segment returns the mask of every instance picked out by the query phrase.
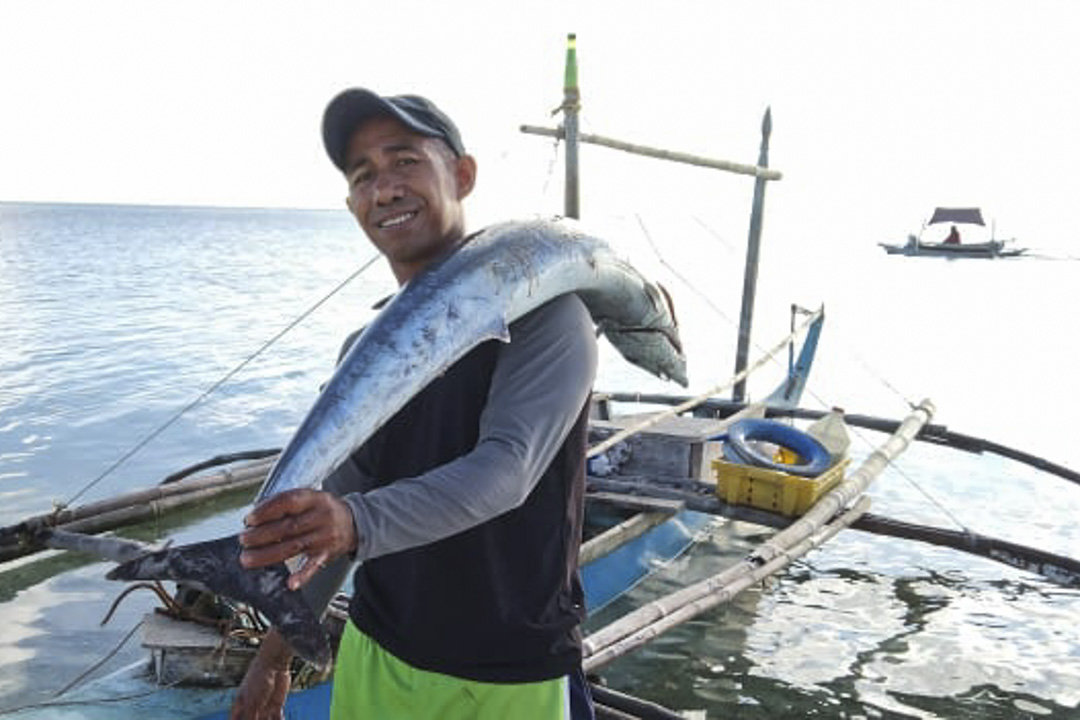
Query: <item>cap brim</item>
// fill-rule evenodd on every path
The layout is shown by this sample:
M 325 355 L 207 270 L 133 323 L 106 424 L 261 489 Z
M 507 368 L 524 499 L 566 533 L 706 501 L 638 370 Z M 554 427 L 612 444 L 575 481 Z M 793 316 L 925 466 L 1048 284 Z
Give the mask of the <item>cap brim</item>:
M 338 169 L 344 172 L 349 138 L 357 127 L 368 119 L 377 116 L 390 116 L 415 131 L 425 135 L 440 137 L 441 132 L 409 115 L 376 93 L 362 88 L 352 88 L 342 92 L 331 101 L 324 112 L 322 131 L 325 148 L 331 160 Z

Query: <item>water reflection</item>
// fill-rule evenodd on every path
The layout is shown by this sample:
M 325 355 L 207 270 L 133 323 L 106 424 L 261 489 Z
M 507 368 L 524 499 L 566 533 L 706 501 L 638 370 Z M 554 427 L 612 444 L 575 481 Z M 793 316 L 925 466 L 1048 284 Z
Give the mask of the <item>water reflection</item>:
M 1074 619 L 1080 608 L 1080 594 L 1021 579 L 982 580 L 954 571 L 892 576 L 847 568 L 831 569 L 829 545 L 806 562 L 795 563 L 763 593 L 748 590 L 732 605 L 718 608 L 670 632 L 670 636 L 612 664 L 602 672 L 613 687 L 642 693 L 679 709 L 709 709 L 709 716 L 751 718 L 794 717 L 1014 718 L 1028 715 L 1070 717 L 1080 700 L 1080 669 Z M 679 584 L 716 571 L 717 562 L 689 563 L 671 570 L 682 575 L 635 591 L 635 601 L 645 601 Z M 693 555 L 711 554 L 715 562 L 727 554 L 706 544 Z M 701 702 L 690 708 L 689 696 Z
M 69 497 L 309 307 L 367 258 L 370 251 L 345 213 L 0 205 L 0 523 L 13 522 Z M 999 564 L 940 548 L 847 531 L 761 588 L 753 589 L 603 669 L 611 685 L 680 708 L 707 708 L 711 717 L 1076 717 L 1080 689 L 1080 592 L 1059 590 Z M 938 421 L 1068 462 L 1072 425 L 1008 404 L 986 388 L 1016 369 L 1026 370 L 1025 397 L 1054 397 L 1066 409 L 1074 389 L 1070 335 L 1045 330 L 1061 309 L 1076 305 L 1075 269 L 1027 263 L 970 267 L 887 263 L 875 253 L 860 282 L 828 282 L 791 263 L 792 284 L 812 286 L 809 298 L 793 298 L 791 284 L 762 285 L 755 337 L 770 340 L 786 329 L 786 307 L 826 299 L 830 316 L 811 384 L 833 405 L 884 416 L 901 404 L 880 377 L 933 397 L 942 413 Z M 328 304 L 191 414 L 84 497 L 84 502 L 156 482 L 177 469 L 219 453 L 279 445 L 287 438 L 329 374 L 342 337 L 370 317 L 369 305 L 393 286 L 381 268 Z M 1080 547 L 1080 488 L 1006 460 L 917 444 L 871 487 L 875 513 L 947 527 L 963 527 L 1070 556 Z M 5 625 L 0 656 L 0 704 L 55 690 L 110 648 L 146 608 L 139 596 L 104 630 L 95 626 L 118 589 L 105 581 L 103 566 L 51 558 L 0 572 L 0 607 Z M 608 619 L 635 604 L 729 567 L 773 532 L 744 523 L 721 523 L 708 541 L 601 614 Z M 674 281 L 691 357 L 692 382 L 701 390 L 724 378 L 732 364 L 734 330 Z M 718 290 L 720 308 L 738 308 L 738 289 L 679 227 L 677 250 L 696 287 Z M 181 543 L 229 534 L 241 526 L 235 508 L 179 528 L 160 525 L 145 530 L 147 539 L 168 536 Z M 628 365 L 606 344 L 600 345 L 606 389 L 673 390 Z M 910 293 L 913 287 L 947 288 L 972 305 L 943 318 L 936 293 Z M 882 439 L 869 431 L 855 441 L 856 461 Z M 913 307 L 901 316 L 891 304 L 902 295 Z M 853 363 L 844 348 L 858 348 L 865 353 Z M 650 257 L 648 245 L 632 257 Z M 866 364 L 880 376 L 866 379 Z

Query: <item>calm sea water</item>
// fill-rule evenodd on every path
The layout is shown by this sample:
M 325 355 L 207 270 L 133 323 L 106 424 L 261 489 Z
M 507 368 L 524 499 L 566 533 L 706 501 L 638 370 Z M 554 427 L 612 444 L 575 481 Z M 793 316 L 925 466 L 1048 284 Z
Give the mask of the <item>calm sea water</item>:
M 15 204 L 0 204 L 0 524 L 12 523 L 61 502 L 94 500 L 153 483 L 181 467 L 220 453 L 282 445 L 313 400 L 346 333 L 370 317 L 369 304 L 393 288 L 390 276 L 378 262 L 188 412 L 180 412 L 345 279 L 373 254 L 350 219 L 341 212 Z M 604 670 L 609 683 L 681 709 L 704 709 L 710 718 L 833 717 L 1076 717 L 1080 711 L 1080 594 L 991 562 L 932 547 L 848 531 L 768 583 L 668 634 Z M 780 242 L 783 254 L 764 255 L 754 338 L 765 348 L 786 333 L 788 302 L 824 303 L 829 317 L 805 404 L 900 418 L 910 402 L 929 395 L 940 409 L 936 421 L 1077 467 L 1070 412 L 1080 397 L 1074 377 L 1070 311 L 1080 300 L 1077 262 L 1040 259 L 982 263 L 889 258 L 871 243 L 838 263 L 815 264 L 810 249 Z M 98 624 L 120 589 L 104 580 L 106 565 L 53 557 L 17 561 L 0 570 L 0 708 L 48 698 L 121 642 L 153 600 L 133 594 L 106 627 Z M 1075 557 L 1080 555 L 1080 488 L 1007 460 L 916 445 L 873 486 L 874 512 L 950 527 L 959 526 Z M 680 245 L 666 245 L 662 264 L 640 230 L 623 248 L 663 277 L 676 297 L 691 357 L 692 390 L 705 390 L 731 374 L 742 257 L 704 230 L 678 227 Z M 694 549 L 592 621 L 600 624 L 636 603 L 728 566 L 768 533 L 756 526 L 718 522 Z M 146 533 L 183 542 L 236 531 L 243 507 L 152 526 Z M 600 384 L 604 389 L 678 391 L 627 366 L 605 347 Z M 751 383 L 751 394 L 767 391 L 783 371 L 777 364 Z M 103 669 L 114 668 L 142 656 L 132 640 Z M 857 460 L 883 438 L 858 432 L 852 449 Z M 111 466 L 167 423 L 171 424 L 113 470 Z

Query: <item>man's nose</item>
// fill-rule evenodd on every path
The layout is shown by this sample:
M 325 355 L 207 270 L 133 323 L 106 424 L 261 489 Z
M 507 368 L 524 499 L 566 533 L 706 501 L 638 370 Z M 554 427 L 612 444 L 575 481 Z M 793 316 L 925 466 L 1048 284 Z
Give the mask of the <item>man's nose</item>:
M 375 198 L 377 204 L 382 205 L 391 203 L 404 196 L 404 188 L 398 176 L 394 173 L 386 173 L 380 175 L 377 179 L 375 185 Z

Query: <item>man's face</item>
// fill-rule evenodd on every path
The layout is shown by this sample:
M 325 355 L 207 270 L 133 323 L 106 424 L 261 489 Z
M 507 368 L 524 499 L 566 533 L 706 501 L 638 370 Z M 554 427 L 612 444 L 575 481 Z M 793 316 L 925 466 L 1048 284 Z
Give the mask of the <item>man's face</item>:
M 441 140 L 415 133 L 391 117 L 375 117 L 365 122 L 351 135 L 346 152 L 345 174 L 349 185 L 348 206 L 371 241 L 388 259 L 398 281 L 403 283 L 433 260 L 441 256 L 464 237 L 464 214 L 461 200 L 471 191 L 475 176 L 475 163 L 470 156 L 457 157 Z

